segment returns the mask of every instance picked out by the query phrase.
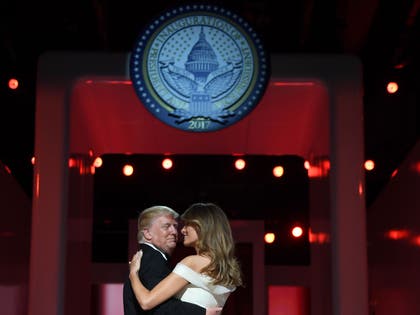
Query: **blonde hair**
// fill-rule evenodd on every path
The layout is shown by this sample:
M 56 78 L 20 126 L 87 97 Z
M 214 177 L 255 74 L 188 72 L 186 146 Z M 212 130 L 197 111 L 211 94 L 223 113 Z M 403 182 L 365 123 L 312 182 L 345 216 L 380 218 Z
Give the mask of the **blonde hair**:
M 228 286 L 242 286 L 242 277 L 240 267 L 235 255 L 235 246 L 229 221 L 226 215 L 220 207 L 212 203 L 195 203 L 188 208 L 181 216 L 184 224 L 192 227 L 197 231 L 198 239 L 196 246 L 198 253 L 210 257 L 211 261 L 209 265 L 201 271 L 215 279 L 213 283 Z
M 139 214 L 137 228 L 138 228 L 137 237 L 138 242 L 140 243 L 144 241 L 143 230 L 146 228 L 150 228 L 154 222 L 158 217 L 169 215 L 175 219 L 179 219 L 179 215 L 176 211 L 171 208 L 166 206 L 157 205 L 148 208 L 144 210 Z

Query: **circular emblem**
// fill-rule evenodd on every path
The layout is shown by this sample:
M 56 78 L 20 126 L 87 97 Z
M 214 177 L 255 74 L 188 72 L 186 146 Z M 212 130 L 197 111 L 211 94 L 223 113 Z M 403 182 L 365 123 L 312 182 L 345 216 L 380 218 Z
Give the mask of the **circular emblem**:
M 257 105 L 264 93 L 269 79 L 269 61 L 260 39 L 248 23 L 239 16 L 224 8 L 208 5 L 180 6 L 163 14 L 146 28 L 137 40 L 130 59 L 130 76 L 137 95 L 150 112 L 160 120 L 169 125 L 186 131 L 199 132 L 215 131 L 231 125 L 243 118 Z

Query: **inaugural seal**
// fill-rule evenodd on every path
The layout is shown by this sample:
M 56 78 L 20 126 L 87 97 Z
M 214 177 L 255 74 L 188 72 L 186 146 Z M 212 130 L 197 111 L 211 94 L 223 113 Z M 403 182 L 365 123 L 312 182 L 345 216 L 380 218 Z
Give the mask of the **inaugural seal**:
M 149 25 L 136 41 L 130 60 L 130 76 L 136 92 L 141 101 L 154 116 L 170 126 L 187 131 L 198 132 L 216 131 L 231 125 L 243 118 L 257 105 L 264 93 L 269 79 L 269 62 L 261 40 L 249 24 L 239 16 L 221 7 L 208 5 L 180 6 L 163 14 Z

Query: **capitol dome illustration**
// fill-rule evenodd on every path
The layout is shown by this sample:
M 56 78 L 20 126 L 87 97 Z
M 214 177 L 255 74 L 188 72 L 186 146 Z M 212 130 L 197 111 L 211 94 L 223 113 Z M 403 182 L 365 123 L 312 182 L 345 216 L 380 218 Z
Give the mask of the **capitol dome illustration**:
M 130 59 L 130 75 L 137 94 L 142 102 L 151 113 L 166 123 L 181 130 L 197 132 L 215 131 L 243 118 L 257 105 L 268 83 L 267 58 L 263 45 L 257 35 L 244 19 L 223 7 L 207 5 L 182 5 L 161 15 L 158 19 L 154 20 L 138 39 Z
M 207 41 L 204 33 L 203 26 L 201 29 L 197 43 L 193 46 L 188 56 L 187 60 L 185 64 L 185 69 L 190 72 L 194 75 L 196 81 L 201 83 L 205 83 L 209 74 L 214 71 L 218 69 L 219 65 L 216 55 L 213 49 Z

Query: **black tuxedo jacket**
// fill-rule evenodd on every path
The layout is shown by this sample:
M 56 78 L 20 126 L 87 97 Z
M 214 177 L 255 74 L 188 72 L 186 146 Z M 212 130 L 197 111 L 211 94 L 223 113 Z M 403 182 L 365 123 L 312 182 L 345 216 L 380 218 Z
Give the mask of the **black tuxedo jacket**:
M 137 301 L 131 286 L 129 278 L 127 278 L 123 287 L 123 293 L 124 315 L 143 315 L 147 314 L 162 315 L 205 315 L 206 310 L 199 306 L 191 303 L 183 302 L 180 300 L 175 298 L 171 298 L 149 311 L 142 310 Z M 163 257 L 161 253 L 149 246 L 141 243 L 140 247 L 143 252 L 139 276 L 144 286 L 150 290 L 171 272 L 171 269 L 167 260 Z

